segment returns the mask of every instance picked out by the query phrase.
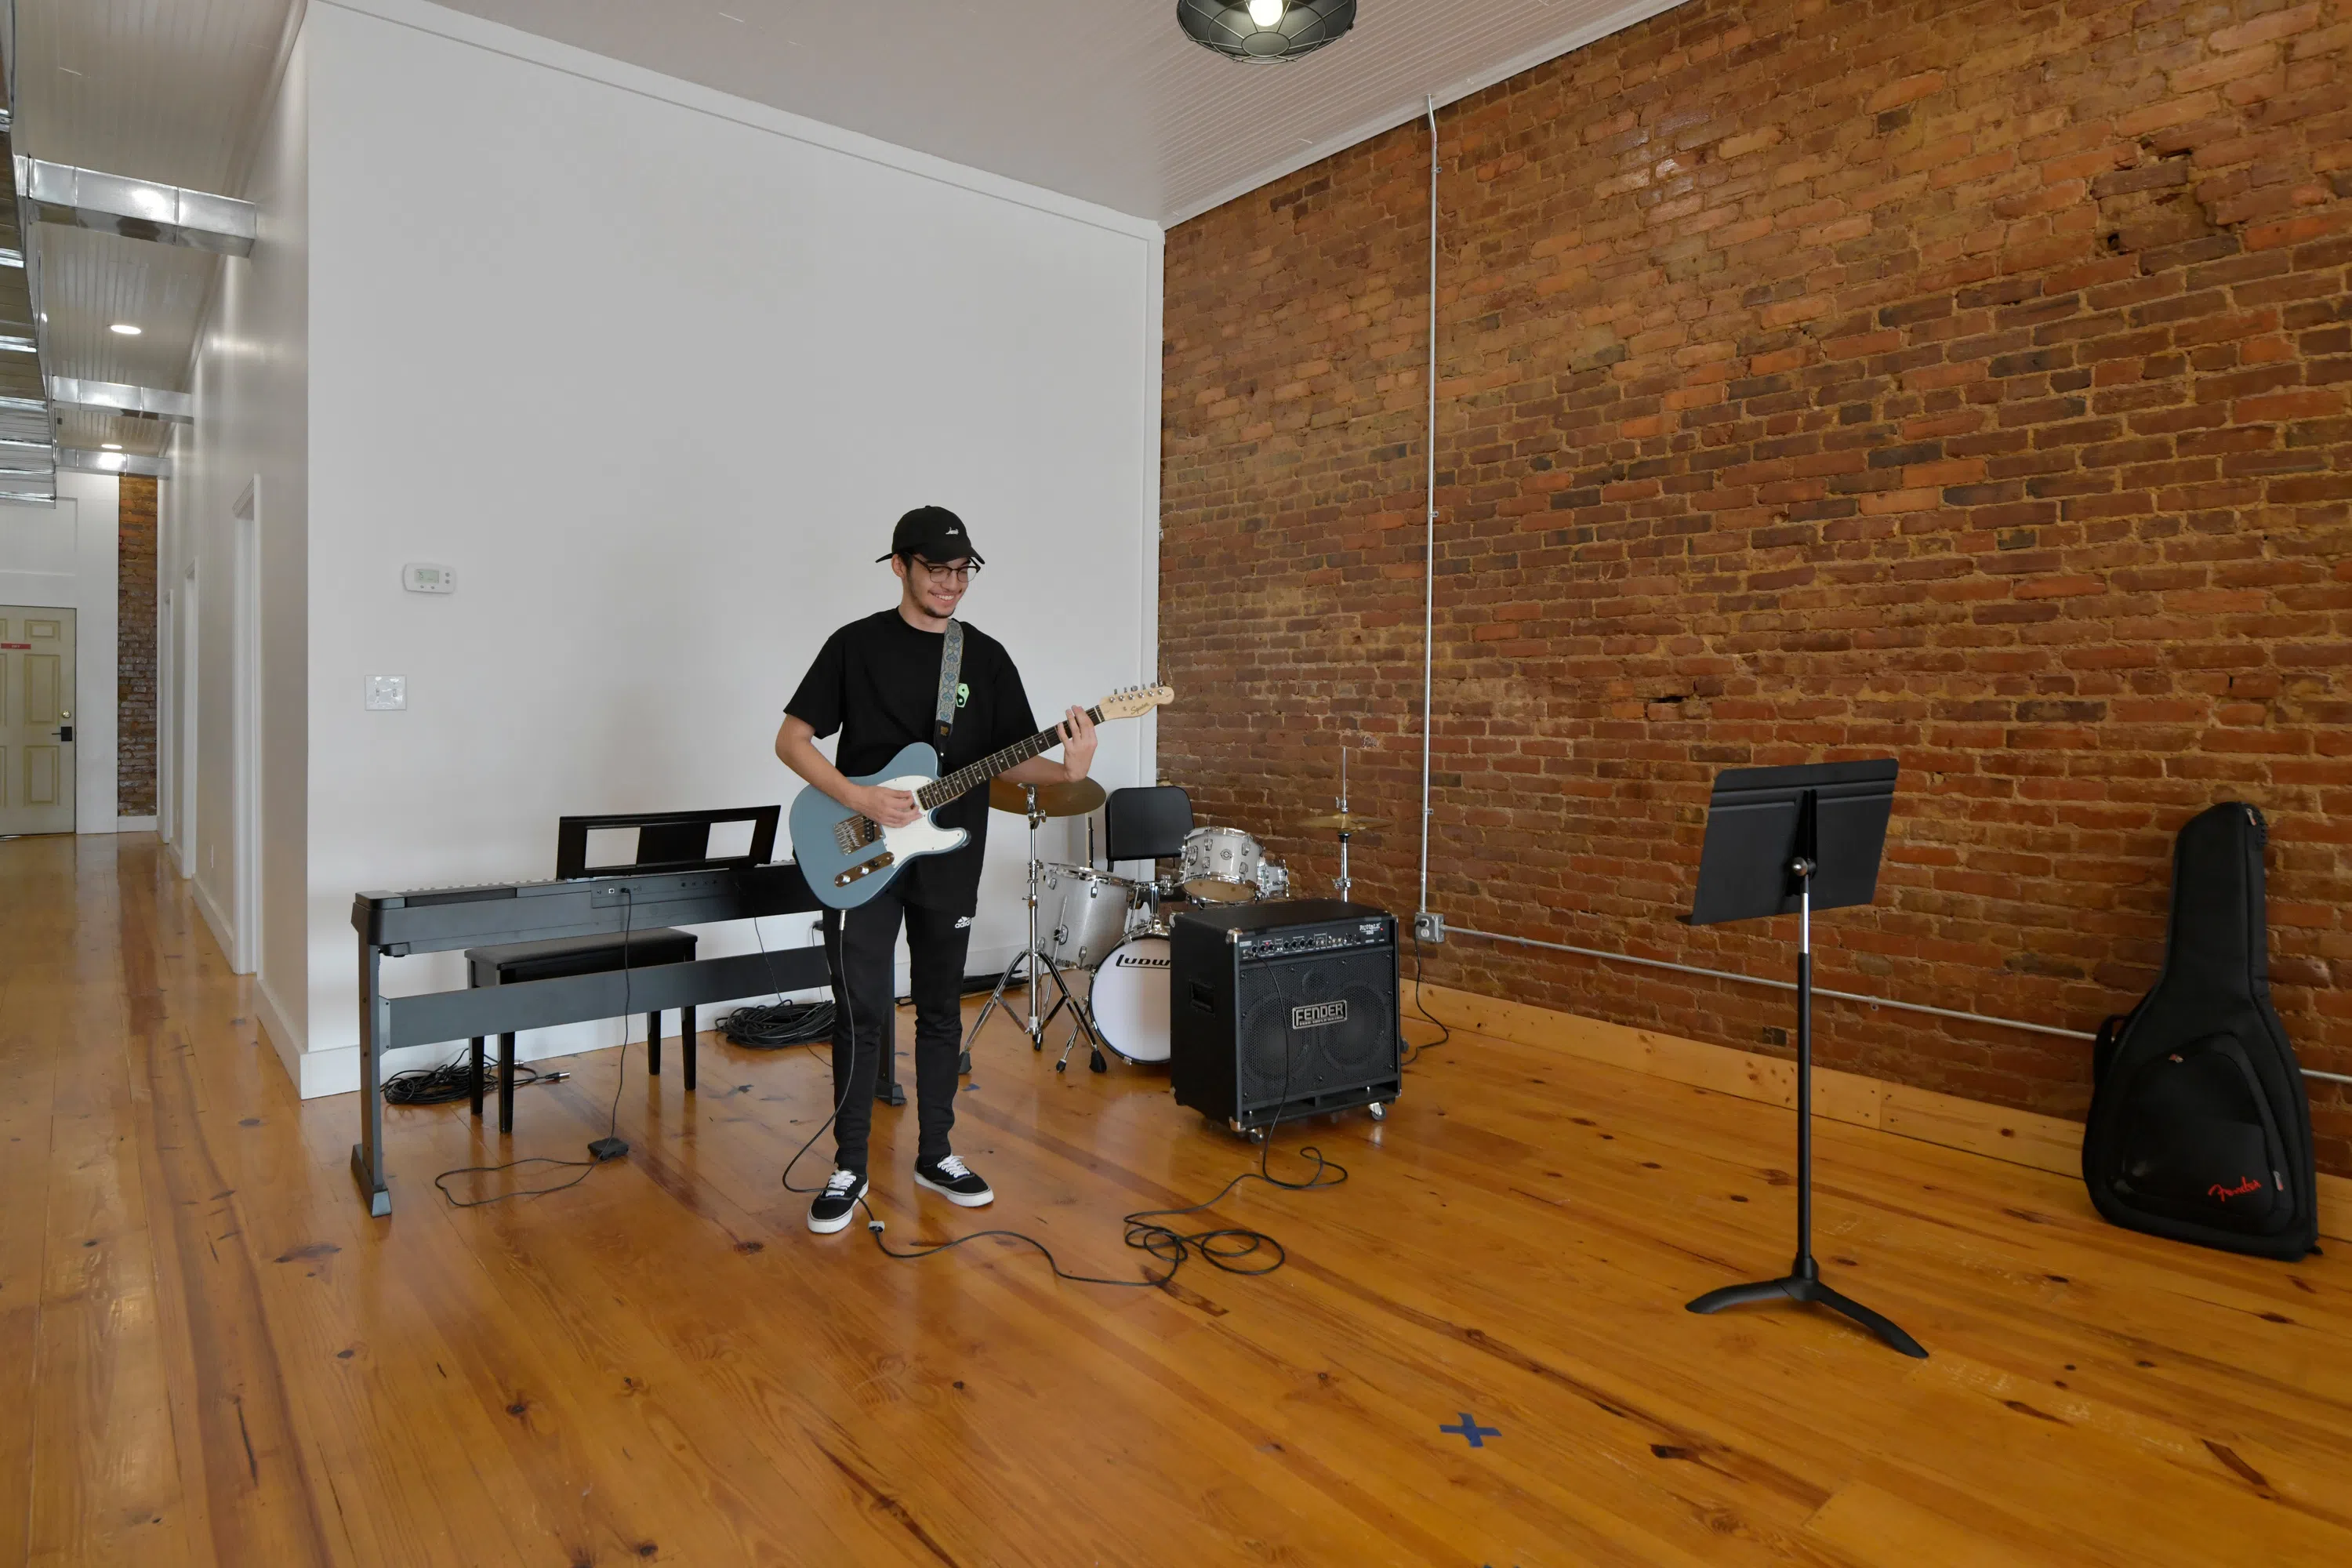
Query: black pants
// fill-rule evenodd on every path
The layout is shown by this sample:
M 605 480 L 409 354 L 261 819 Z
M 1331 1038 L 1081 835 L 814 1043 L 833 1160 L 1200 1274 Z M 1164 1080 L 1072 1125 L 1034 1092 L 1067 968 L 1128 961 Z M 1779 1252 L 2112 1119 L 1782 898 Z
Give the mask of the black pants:
M 822 923 L 834 981 L 836 1024 L 834 1037 L 834 1090 L 839 1109 L 836 1123 L 837 1166 L 863 1173 L 867 1170 L 867 1152 L 879 1064 L 891 1035 L 895 945 L 901 921 L 906 925 L 910 954 L 910 988 L 917 1011 L 915 1054 L 919 1138 L 917 1158 L 929 1162 L 950 1154 L 961 1037 L 961 983 L 970 934 L 971 911 L 940 910 L 906 903 L 895 889 L 887 888 L 868 902 L 847 911 L 826 911 Z

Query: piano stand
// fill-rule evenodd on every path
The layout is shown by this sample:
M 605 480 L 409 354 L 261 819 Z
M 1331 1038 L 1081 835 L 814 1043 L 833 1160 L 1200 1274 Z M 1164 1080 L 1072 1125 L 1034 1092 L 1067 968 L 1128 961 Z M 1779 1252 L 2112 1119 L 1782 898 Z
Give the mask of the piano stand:
M 661 871 L 640 869 L 560 881 L 357 895 L 352 919 L 358 937 L 361 1068 L 360 1141 L 352 1151 L 352 1173 L 372 1216 L 391 1213 L 381 1096 L 383 1054 L 404 1047 L 473 1041 L 478 1112 L 482 1046 L 492 1034 L 501 1037 L 501 1130 L 510 1127 L 512 1039 L 520 1030 L 615 1017 L 631 1011 L 681 1010 L 688 1033 L 684 1059 L 685 1088 L 695 1088 L 694 1011 L 701 1005 L 831 985 L 823 948 L 803 947 L 695 960 L 690 934 L 667 929 L 816 911 L 819 907 L 794 865 L 784 863 Z M 596 938 L 617 952 L 623 931 L 629 931 L 630 967 L 499 980 L 450 991 L 391 998 L 383 990 L 383 961 L 416 953 L 533 943 L 551 949 Z M 684 938 L 683 961 L 675 950 L 647 951 L 662 938 Z M 904 1095 L 891 1071 L 883 1083 Z

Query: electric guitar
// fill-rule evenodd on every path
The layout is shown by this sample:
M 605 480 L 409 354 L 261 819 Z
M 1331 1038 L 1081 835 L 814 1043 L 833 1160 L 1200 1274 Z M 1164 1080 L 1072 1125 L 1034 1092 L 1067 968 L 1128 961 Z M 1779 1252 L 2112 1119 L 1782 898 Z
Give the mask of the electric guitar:
M 1060 743 L 1058 723 L 941 778 L 936 751 L 927 743 L 908 744 L 881 772 L 849 781 L 854 784 L 904 790 L 913 794 L 923 815 L 903 827 L 887 827 L 845 806 L 814 786 L 804 788 L 793 802 L 788 816 L 794 858 L 814 895 L 827 907 L 845 910 L 864 904 L 888 884 L 901 867 L 918 857 L 957 850 L 969 840 L 965 830 L 940 828 L 930 814 L 1000 773 Z M 1120 689 L 1087 711 L 1093 723 L 1138 717 L 1173 700 L 1173 689 L 1163 685 Z

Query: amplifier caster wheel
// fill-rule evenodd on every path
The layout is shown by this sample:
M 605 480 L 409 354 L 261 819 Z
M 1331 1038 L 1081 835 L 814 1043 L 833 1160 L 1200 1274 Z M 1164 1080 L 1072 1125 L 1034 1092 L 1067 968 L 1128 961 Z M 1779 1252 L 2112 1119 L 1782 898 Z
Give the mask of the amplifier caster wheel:
M 1381 1102 L 1370 1102 L 1368 1107 L 1369 1111 L 1372 1119 L 1377 1121 L 1384 1121 L 1387 1111 L 1386 1106 Z
M 1253 1145 L 1264 1145 L 1267 1139 L 1267 1131 L 1263 1128 L 1253 1128 L 1247 1131 L 1246 1137 Z

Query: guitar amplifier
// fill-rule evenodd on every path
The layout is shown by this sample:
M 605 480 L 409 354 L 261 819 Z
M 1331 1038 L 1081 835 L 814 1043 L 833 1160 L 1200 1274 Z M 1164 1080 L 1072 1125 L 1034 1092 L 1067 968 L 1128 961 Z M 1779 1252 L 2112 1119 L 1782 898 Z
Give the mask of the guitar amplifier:
M 1401 1090 L 1398 949 L 1395 917 L 1380 909 L 1333 900 L 1297 900 L 1189 909 L 1175 915 L 1171 931 L 1171 1078 L 1176 1100 L 1240 1131 L 1323 1111 L 1369 1105 L 1384 1108 Z

